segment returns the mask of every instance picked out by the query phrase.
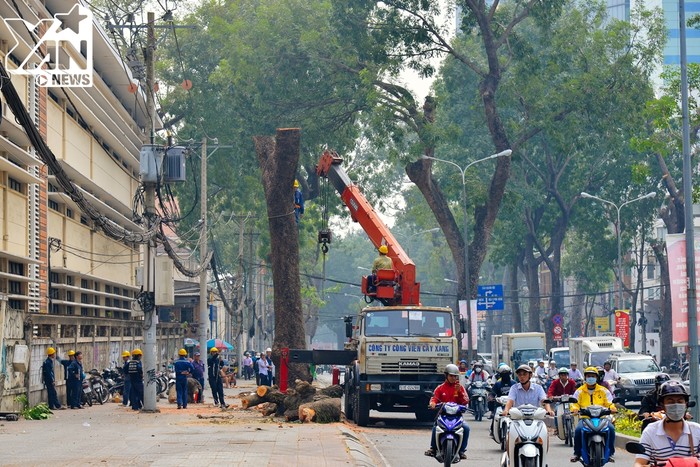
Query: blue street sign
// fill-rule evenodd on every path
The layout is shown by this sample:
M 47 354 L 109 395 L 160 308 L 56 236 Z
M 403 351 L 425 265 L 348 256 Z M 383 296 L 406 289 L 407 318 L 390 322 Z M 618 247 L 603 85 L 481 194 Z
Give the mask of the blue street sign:
M 552 317 L 552 320 L 555 325 L 562 325 L 563 321 L 563 317 L 561 314 L 557 314 Z
M 493 285 L 488 285 L 478 286 L 477 295 L 477 310 L 480 311 L 504 310 L 503 293 L 503 284 L 495 284 Z

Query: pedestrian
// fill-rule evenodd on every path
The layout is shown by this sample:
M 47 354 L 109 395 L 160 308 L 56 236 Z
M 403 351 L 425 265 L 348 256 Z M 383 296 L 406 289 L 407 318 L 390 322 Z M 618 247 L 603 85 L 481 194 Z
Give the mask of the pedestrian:
M 129 399 L 131 387 L 131 383 L 129 375 L 127 372 L 127 366 L 130 359 L 131 355 L 129 351 L 124 351 L 122 354 L 123 363 L 122 368 L 122 374 L 124 382 L 123 389 L 123 398 L 122 403 L 123 407 L 127 407 L 129 404 Z
M 179 409 L 186 409 L 188 401 L 188 391 L 187 382 L 188 378 L 194 371 L 193 365 L 187 358 L 187 351 L 183 348 L 178 351 L 179 359 L 174 364 L 174 369 L 176 377 L 176 385 L 177 407 Z
M 69 402 L 71 409 L 82 409 L 81 401 L 82 383 L 85 377 L 82 367 L 81 360 L 82 362 L 82 352 L 78 351 L 74 353 L 74 358 L 68 367 L 67 376 L 68 374 L 68 384 L 70 388 L 70 392 L 71 398 Z
M 69 383 L 68 374 L 68 368 L 74 359 L 75 351 L 71 349 L 67 353 L 68 359 L 61 359 L 60 362 L 64 368 L 64 375 L 66 391 L 66 407 L 69 407 L 71 402 L 71 393 L 72 387 Z
M 223 383 L 221 372 L 223 362 L 219 354 L 219 350 L 214 346 L 210 351 L 210 355 L 207 361 L 207 366 L 209 383 L 211 388 L 215 406 L 220 406 L 225 409 L 229 406 L 224 401 Z
M 126 373 L 129 375 L 131 386 L 129 398 L 132 409 L 136 411 L 142 409 L 143 405 L 144 391 L 144 379 L 142 362 L 141 361 L 143 353 L 140 349 L 135 349 L 132 353 L 132 358 L 128 363 L 126 367 L 127 369 Z
M 58 398 L 55 385 L 56 381 L 54 367 L 56 356 L 56 352 L 54 348 L 50 347 L 47 350 L 47 357 L 42 366 L 42 378 L 48 394 L 48 404 L 50 409 L 64 409 Z
M 256 381 L 256 386 L 260 386 L 260 380 L 259 365 L 260 353 L 256 351 L 254 359 L 253 360 L 253 366 L 254 374 Z
M 299 224 L 300 219 L 304 214 L 304 199 L 303 194 L 300 189 L 300 185 L 298 180 L 294 180 L 293 186 L 294 188 L 294 203 L 295 219 L 297 224 Z
M 244 376 L 245 380 L 250 380 L 252 376 L 253 366 L 253 360 L 248 352 L 246 352 L 245 357 L 243 361 L 243 368 Z
M 269 378 L 268 366 L 268 361 L 265 355 L 261 355 L 257 362 L 258 366 L 259 380 L 259 386 L 271 386 Z
M 192 375 L 200 384 L 200 389 L 198 393 L 196 403 L 202 403 L 204 394 L 204 376 L 205 366 L 204 361 L 201 360 L 201 356 L 200 352 L 195 352 L 193 362 L 192 360 L 193 370 Z

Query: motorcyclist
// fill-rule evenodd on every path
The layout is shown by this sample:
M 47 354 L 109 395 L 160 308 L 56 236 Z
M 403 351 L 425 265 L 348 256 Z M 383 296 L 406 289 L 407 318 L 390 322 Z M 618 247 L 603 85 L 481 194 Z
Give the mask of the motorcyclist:
M 518 367 L 516 371 L 518 382 L 511 387 L 508 394 L 508 400 L 503 412 L 504 416 L 508 415 L 511 408 L 527 404 L 538 406 L 547 398 L 542 386 L 536 384 L 532 384 L 531 380 L 533 372 L 529 365 L 523 364 Z M 553 415 L 553 412 L 548 402 L 544 402 L 544 407 L 549 415 Z
M 573 414 L 577 413 L 580 409 L 585 408 L 591 405 L 597 405 L 607 408 L 612 412 L 618 412 L 615 406 L 612 402 L 612 394 L 598 383 L 598 370 L 594 367 L 587 367 L 584 372 L 585 383 L 574 392 L 573 397 L 577 400 L 569 406 Z M 572 462 L 579 462 L 581 454 L 583 431 L 583 421 L 579 421 L 575 430 L 574 439 L 574 453 L 570 460 Z M 615 432 L 613 428 L 608 431 L 608 438 L 607 443 L 610 448 L 610 456 L 608 462 L 614 462 L 615 440 Z
M 573 395 L 576 390 L 576 385 L 574 381 L 569 378 L 569 369 L 563 367 L 558 370 L 558 379 L 552 382 L 550 386 L 547 394 L 548 398 L 559 397 L 565 394 L 569 395 Z
M 664 372 L 655 377 L 655 388 L 643 397 L 641 403 L 638 413 L 638 418 L 643 419 L 642 426 L 642 433 L 647 427 L 647 426 L 658 419 L 659 413 L 664 409 L 660 406 L 660 402 L 658 396 L 660 388 L 664 383 L 671 380 L 670 376 Z M 691 419 L 692 417 L 688 412 L 686 415 L 686 419 Z
M 605 374 L 605 370 L 601 367 L 596 367 L 598 384 L 604 387 L 605 387 L 612 395 L 613 391 L 608 381 L 604 379 Z
M 469 398 L 464 388 L 459 382 L 459 370 L 456 364 L 448 364 L 445 368 L 445 381 L 435 389 L 434 393 L 429 403 L 429 408 L 434 409 L 438 403 L 444 403 L 453 402 L 458 404 L 467 406 L 469 403 Z M 460 459 L 466 459 L 466 452 L 470 429 L 466 423 L 463 423 L 464 434 L 461 446 L 459 450 Z M 437 449 L 435 437 L 436 437 L 436 424 L 434 424 L 432 429 L 431 442 L 430 448 L 425 453 L 426 456 L 434 457 Z
M 547 378 L 547 369 L 545 366 L 545 361 L 540 359 L 536 368 L 534 369 L 535 375 L 538 379 L 543 384 L 546 382 Z
M 549 362 L 549 366 L 547 370 L 547 375 L 548 381 L 552 382 L 556 380 L 558 377 L 558 370 L 556 366 L 556 361 L 552 360 Z
M 475 362 L 473 365 L 472 370 L 468 378 L 468 382 L 471 383 L 479 381 L 483 382 L 487 382 L 489 378 L 489 374 L 483 368 L 483 364 L 479 362 Z
M 498 373 L 500 377 L 492 387 L 488 403 L 488 407 L 491 414 L 490 418 L 493 420 L 495 416 L 496 401 L 495 398 L 502 396 L 507 396 L 511 388 L 515 383 L 511 377 L 511 369 L 508 365 L 504 365 L 498 368 Z M 492 422 L 490 429 L 491 436 L 493 437 L 493 424 Z
M 645 447 L 645 453 L 636 455 L 634 467 L 648 466 L 651 458 L 656 462 L 663 462 L 672 457 L 684 457 L 697 456 L 700 451 L 700 424 L 684 420 L 689 400 L 689 395 L 684 386 L 676 381 L 667 381 L 662 384 L 658 392 L 659 403 L 666 414 L 665 418 L 651 423 L 641 436 L 640 443 Z

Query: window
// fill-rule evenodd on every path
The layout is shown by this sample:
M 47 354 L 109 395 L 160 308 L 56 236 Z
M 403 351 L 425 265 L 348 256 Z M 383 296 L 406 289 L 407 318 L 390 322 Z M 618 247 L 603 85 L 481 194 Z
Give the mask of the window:
M 58 283 L 59 281 L 59 277 L 58 273 L 54 272 L 51 272 L 50 275 L 50 281 L 53 283 Z
M 66 277 L 66 284 L 69 285 L 74 285 L 74 280 L 73 276 L 69 276 L 71 275 L 67 276 Z
M 647 279 L 654 279 L 655 277 L 655 264 L 653 263 L 649 263 L 647 266 Z
M 18 295 L 22 294 L 22 286 L 21 282 L 17 281 L 13 281 L 11 279 L 8 283 L 9 289 L 9 293 L 12 294 Z
M 25 264 L 16 262 L 10 261 L 8 267 L 9 265 L 9 272 L 12 274 L 17 275 L 24 276 L 24 265 Z
M 59 189 L 54 185 L 50 183 L 48 185 L 48 191 L 51 192 L 59 192 Z
M 21 193 L 22 191 L 22 183 L 15 179 L 11 177 L 9 177 L 9 188 L 13 190 Z
M 81 279 L 81 288 L 86 289 L 88 289 L 89 288 L 88 281 L 87 279 Z
M 88 295 L 84 293 L 82 293 L 81 296 L 81 303 L 86 304 L 90 303 L 89 300 Z
M 9 300 L 8 301 L 8 305 L 10 309 L 17 310 L 23 310 L 24 308 L 23 304 L 21 300 L 11 299 Z
M 82 215 L 80 217 L 80 223 L 84 225 L 88 225 L 88 218 L 86 216 Z
M 66 291 L 66 301 L 73 302 L 74 300 L 74 293 L 71 291 Z
M 431 311 L 398 310 L 394 311 L 382 311 L 367 313 L 365 321 L 365 336 L 438 336 L 447 337 L 453 335 L 452 324 L 452 318 L 450 314 L 445 312 Z
M 67 217 L 72 219 L 74 215 L 73 212 L 73 210 L 69 208 L 66 208 L 66 217 Z
M 55 211 L 59 211 L 60 209 L 59 205 L 56 201 L 48 199 L 48 207 L 53 210 Z

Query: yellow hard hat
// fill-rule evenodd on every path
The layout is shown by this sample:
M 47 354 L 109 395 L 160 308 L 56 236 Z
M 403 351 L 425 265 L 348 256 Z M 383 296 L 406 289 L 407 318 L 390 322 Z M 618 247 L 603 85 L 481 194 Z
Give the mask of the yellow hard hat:
M 47 354 L 48 356 L 53 355 L 57 352 L 56 351 L 54 348 L 50 347 L 47 350 Z
M 69 356 L 73 356 L 75 355 L 75 351 L 73 350 L 69 350 L 67 354 Z
M 143 354 L 141 350 L 139 349 L 135 349 L 132 353 L 132 355 L 137 356 L 142 356 Z
M 294 188 L 298 188 L 300 185 L 298 181 L 299 180 L 294 180 L 294 185 L 293 183 Z
M 179 350 L 178 353 L 179 356 L 185 356 L 187 355 L 187 351 L 183 348 Z
M 378 250 L 380 252 L 378 253 L 385 254 L 385 256 L 388 252 L 388 247 L 385 245 L 381 245 Z
M 129 351 L 124 351 L 121 356 L 124 357 L 130 357 L 131 355 Z
M 213 347 L 210 351 L 210 353 L 218 353 L 219 351 L 219 349 L 215 347 Z

